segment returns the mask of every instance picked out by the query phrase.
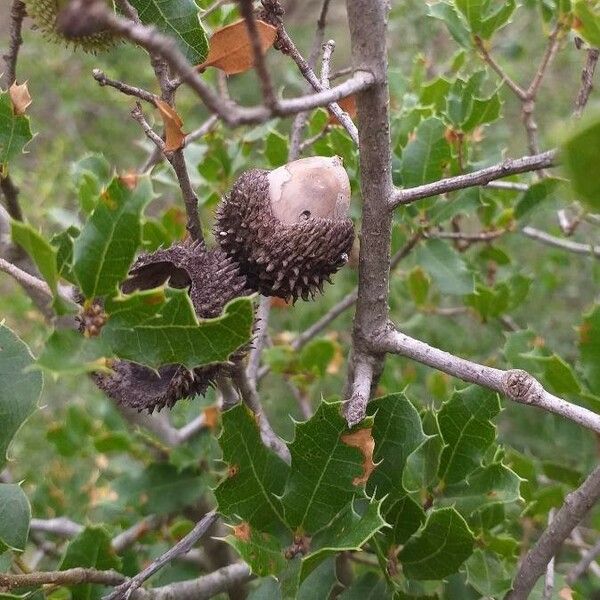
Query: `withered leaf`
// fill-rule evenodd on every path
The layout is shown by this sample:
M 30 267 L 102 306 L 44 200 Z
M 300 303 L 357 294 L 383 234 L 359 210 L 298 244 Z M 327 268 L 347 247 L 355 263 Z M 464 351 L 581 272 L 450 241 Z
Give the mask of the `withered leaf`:
M 346 445 L 358 448 L 363 454 L 363 472 L 360 476 L 353 478 L 353 484 L 358 486 L 366 483 L 375 467 L 373 460 L 374 445 L 374 441 L 371 428 L 363 428 L 343 435 L 341 439 Z
M 177 112 L 166 102 L 161 99 L 156 99 L 156 105 L 162 117 L 165 130 L 165 151 L 169 152 L 177 150 L 183 147 L 185 140 L 185 135 L 182 130 L 183 122 Z
M 251 42 L 244 19 L 215 31 L 209 42 L 209 53 L 206 61 L 197 67 L 201 71 L 211 66 L 221 69 L 228 75 L 242 73 L 254 67 L 254 56 Z M 277 28 L 270 24 L 257 19 L 256 24 L 263 54 L 271 47 L 277 35 Z
M 351 95 L 342 99 L 337 103 L 341 109 L 349 115 L 351 119 L 355 118 L 357 114 L 357 110 L 356 99 L 355 95 Z M 341 125 L 338 119 L 334 114 L 330 113 L 330 117 L 328 123 L 334 125 Z
M 9 93 L 13 108 L 13 113 L 17 116 L 25 114 L 27 108 L 31 105 L 32 101 L 28 88 L 27 81 L 20 85 L 15 82 L 9 87 Z

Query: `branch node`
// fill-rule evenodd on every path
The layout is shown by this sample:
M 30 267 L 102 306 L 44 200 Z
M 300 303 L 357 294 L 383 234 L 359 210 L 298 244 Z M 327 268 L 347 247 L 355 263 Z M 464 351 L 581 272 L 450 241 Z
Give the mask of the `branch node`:
M 518 402 L 528 404 L 535 404 L 543 395 L 544 391 L 542 386 L 535 378 L 525 371 L 518 369 L 513 369 L 504 373 L 502 380 L 502 387 L 506 395 L 511 399 Z

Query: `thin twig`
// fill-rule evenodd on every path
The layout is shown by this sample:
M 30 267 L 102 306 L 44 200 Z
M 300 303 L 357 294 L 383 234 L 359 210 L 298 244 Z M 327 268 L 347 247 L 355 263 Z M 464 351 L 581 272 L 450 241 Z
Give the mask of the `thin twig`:
M 382 351 L 404 356 L 470 383 L 474 383 L 501 393 L 514 402 L 539 408 L 548 412 L 559 415 L 597 433 L 600 433 L 600 415 L 583 407 L 572 404 L 546 391 L 540 383 L 530 374 L 518 369 L 503 370 L 480 364 L 458 357 L 397 331 L 389 331 L 378 339 L 371 340 L 374 351 Z
M 515 174 L 529 172 L 555 166 L 557 159 L 557 150 L 551 150 L 543 153 L 531 156 L 526 156 L 516 159 L 507 159 L 501 163 L 470 173 L 439 180 L 435 182 L 418 186 L 411 188 L 397 189 L 392 196 L 390 204 L 392 208 L 411 203 L 417 200 L 430 197 L 449 192 L 472 187 L 486 185 L 491 181 Z
M 23 221 L 23 214 L 18 199 L 19 189 L 14 183 L 9 173 L 4 177 L 0 176 L 0 189 L 5 199 L 7 210 L 11 218 L 19 221 Z
M 517 574 L 513 582 L 513 589 L 505 595 L 505 600 L 526 600 L 538 579 L 542 576 L 551 558 L 556 555 L 565 540 L 585 516 L 590 509 L 600 498 L 600 467 L 596 467 L 580 487 L 568 495 L 552 521 L 533 547 L 527 554 L 520 564 Z
M 523 192 L 528 190 L 530 186 L 527 184 L 515 182 L 492 181 L 485 185 L 485 187 L 489 188 L 506 190 Z
M 204 516 L 189 533 L 176 544 L 152 562 L 138 574 L 120 585 L 111 593 L 104 598 L 104 600 L 129 600 L 135 590 L 139 588 L 144 582 L 170 562 L 179 556 L 188 552 L 201 539 L 217 518 L 216 512 L 212 511 Z
M 593 88 L 593 81 L 596 68 L 600 55 L 600 50 L 597 48 L 589 48 L 586 53 L 586 61 L 581 74 L 581 86 L 578 92 L 575 104 L 574 116 L 578 118 L 582 115 L 584 109 L 587 104 L 590 95 Z
M 138 87 L 132 86 L 118 80 L 114 80 L 107 77 L 105 73 L 100 68 L 95 68 L 91 73 L 100 86 L 109 86 L 114 88 L 126 95 L 133 96 L 145 101 L 155 106 L 157 97 L 155 95 L 148 91 Z
M 105 585 L 117 585 L 121 583 L 126 579 L 124 575 L 112 570 L 102 571 L 91 568 L 74 568 L 61 571 L 37 572 L 21 574 L 0 573 L 0 590 L 10 590 L 23 587 L 32 587 L 46 584 L 61 585 L 72 585 L 86 583 L 93 583 Z
M 583 552 L 581 560 L 568 571 L 565 580 L 569 585 L 573 585 L 591 566 L 600 554 L 600 540 L 593 547 L 588 549 Z
M 546 570 L 544 583 L 544 587 L 543 591 L 542 600 L 552 600 L 554 587 L 555 561 L 555 557 L 553 556 L 548 563 Z M 551 508 L 548 514 L 548 526 L 551 524 L 554 517 L 555 509 Z
M 323 44 L 323 51 L 321 71 L 321 86 L 325 89 L 330 89 L 330 83 L 331 61 L 333 53 L 335 49 L 335 40 L 329 40 Z
M 22 0 L 13 0 L 10 15 L 9 44 L 8 52 L 3 55 L 5 66 L 4 73 L 2 77 L 2 86 L 6 89 L 16 81 L 16 68 L 19 50 L 23 41 L 21 33 L 23 20 L 26 15 L 26 7 Z
M 520 232 L 530 238 L 540 242 L 546 245 L 564 250 L 577 254 L 592 256 L 596 258 L 600 258 L 600 246 L 596 246 L 589 244 L 578 243 L 573 241 L 560 238 L 551 235 L 545 232 L 526 225 Z

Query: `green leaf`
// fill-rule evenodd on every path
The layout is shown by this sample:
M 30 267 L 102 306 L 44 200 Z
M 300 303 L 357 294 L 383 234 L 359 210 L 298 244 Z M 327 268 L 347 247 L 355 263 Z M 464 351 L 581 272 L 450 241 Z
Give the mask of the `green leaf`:
M 180 470 L 168 463 L 154 463 L 149 465 L 142 471 L 124 475 L 114 481 L 113 486 L 118 495 L 120 500 L 144 514 L 168 514 L 192 505 L 197 502 L 206 490 L 205 476 L 195 468 Z
M 570 179 L 572 188 L 580 200 L 593 210 L 600 210 L 600 173 L 597 168 L 597 158 L 600 153 L 600 114 L 596 113 L 583 121 L 579 127 L 574 128 L 574 132 L 569 136 L 563 144 L 561 154 L 561 160 Z
M 591 312 L 586 315 L 579 329 L 580 340 L 579 340 L 580 356 L 583 372 L 591 391 L 596 394 L 600 394 L 600 305 L 596 305 Z
M 480 126 L 494 122 L 499 118 L 502 105 L 499 94 L 496 93 L 486 99 L 474 98 L 473 101 L 470 114 L 461 126 L 462 131 L 469 132 Z
M 121 569 L 121 563 L 111 547 L 111 539 L 103 528 L 96 526 L 88 526 L 68 544 L 65 554 L 60 566 L 60 570 L 65 570 L 77 567 L 86 567 L 100 570 Z M 102 586 L 90 584 L 82 584 L 69 587 L 73 600 L 86 600 L 99 599 L 102 592 Z
M 77 192 L 81 209 L 87 216 L 91 213 L 96 205 L 97 199 L 105 188 L 111 182 L 113 175 L 113 171 L 109 163 L 102 154 L 94 153 L 85 156 L 81 159 L 71 165 L 70 172 L 70 176 Z
M 50 243 L 56 250 L 56 265 L 58 276 L 64 278 L 71 283 L 76 284 L 75 278 L 72 272 L 73 250 L 74 239 L 79 235 L 79 230 L 72 226 L 66 230 L 52 237 Z
M 110 316 L 99 337 L 116 356 L 155 368 L 168 364 L 182 364 L 190 368 L 205 364 L 226 361 L 231 354 L 251 339 L 253 320 L 252 301 L 248 298 L 237 298 L 227 304 L 219 318 L 198 320 L 187 291 L 167 288 L 140 292 L 106 301 L 105 309 Z
M 59 329 L 54 331 L 48 339 L 44 348 L 36 363 L 38 367 L 54 375 L 79 375 L 92 372 L 96 372 L 106 367 L 105 357 L 111 356 L 111 350 L 104 344 L 102 339 L 97 337 L 87 338 L 76 330 Z
M 421 306 L 425 304 L 428 296 L 430 284 L 430 279 L 426 272 L 419 266 L 415 266 L 408 274 L 407 281 L 409 292 L 414 302 L 417 306 Z
M 0 427 L 0 471 L 5 467 L 7 450 L 11 440 L 23 423 L 35 409 L 42 390 L 43 380 L 41 373 L 29 370 L 34 363 L 34 359 L 28 348 L 8 327 L 0 322 L 0 391 L 0 415 L 2 415 L 2 423 Z
M 600 15 L 596 7 L 596 11 L 591 7 L 589 0 L 577 0 L 573 5 L 574 12 L 579 21 L 575 28 L 578 34 L 588 42 L 592 47 L 600 47 Z
M 0 554 L 9 549 L 20 551 L 24 550 L 28 539 L 29 527 L 31 516 L 31 509 L 27 498 L 20 485 L 0 483 Z
M 392 594 L 388 588 L 385 580 L 378 574 L 372 571 L 369 571 L 361 576 L 355 581 L 339 596 L 339 600 L 392 600 Z
M 489 552 L 487 552 L 477 549 L 469 558 L 465 564 L 467 575 L 467 583 L 472 586 L 481 594 L 486 597 L 501 597 L 512 587 L 512 583 L 510 573 L 505 563 Z
M 234 532 L 223 539 L 233 547 L 250 567 L 253 573 L 259 576 L 275 575 L 284 570 L 287 564 L 280 541 L 275 536 L 268 534 L 263 531 L 258 531 L 246 522 L 232 528 Z
M 472 33 L 478 35 L 484 39 L 490 39 L 494 33 L 508 22 L 516 7 L 516 0 L 501 1 L 497 0 L 455 0 L 455 4 L 464 16 L 469 24 Z
M 458 44 L 466 48 L 471 46 L 471 39 L 469 31 L 465 23 L 453 5 L 447 2 L 439 2 L 429 7 L 429 15 L 442 21 L 445 23 L 451 35 Z
M 13 106 L 8 92 L 2 92 L 0 95 L 0 174 L 6 174 L 8 163 L 16 156 L 22 153 L 24 148 L 33 137 L 31 131 L 29 117 L 22 115 L 14 115 Z
M 138 12 L 141 21 L 146 25 L 155 25 L 159 31 L 175 39 L 180 50 L 191 63 L 196 65 L 204 61 L 208 53 L 208 42 L 206 34 L 199 20 L 198 9 L 193 0 L 179 0 L 175 2 L 171 0 L 131 0 L 131 3 Z
M 538 356 L 530 354 L 530 358 L 535 362 L 542 367 L 544 380 L 554 393 L 562 395 L 579 394 L 582 390 L 577 376 L 572 366 L 567 363 L 561 357 L 556 354 L 549 356 Z
M 288 137 L 281 134 L 277 131 L 271 131 L 268 135 L 265 141 L 265 155 L 271 167 L 278 167 L 287 163 L 288 161 Z
M 439 77 L 429 82 L 422 85 L 420 96 L 420 101 L 423 106 L 434 106 L 437 112 L 440 112 L 444 109 L 446 101 L 446 96 L 452 83 L 443 77 Z
M 465 481 L 449 485 L 444 491 L 443 497 L 439 498 L 437 504 L 442 505 L 452 505 L 462 514 L 466 517 L 484 506 L 491 504 L 506 504 L 518 501 L 520 497 L 520 478 L 515 472 L 500 463 L 496 463 L 485 467 L 481 467 L 472 472 Z
M 86 298 L 90 299 L 116 293 L 118 284 L 126 277 L 136 251 L 141 242 L 141 214 L 144 207 L 152 198 L 153 194 L 149 176 L 139 177 L 136 187 L 132 190 L 118 178 L 113 179 L 106 190 L 100 195 L 94 210 L 74 243 L 73 252 L 73 271 Z
M 438 415 L 439 426 L 446 446 L 443 451 L 440 463 L 439 478 L 447 484 L 455 483 L 462 480 L 472 471 L 479 466 L 484 453 L 496 438 L 496 430 L 490 419 L 494 418 L 500 411 L 499 399 L 497 394 L 477 386 L 470 386 L 462 390 L 455 392 L 450 400 L 444 404 Z
M 474 308 L 478 313 L 484 322 L 494 317 L 498 317 L 505 313 L 509 307 L 510 293 L 510 289 L 506 283 L 502 282 L 492 287 L 488 287 L 480 284 L 476 285 L 476 291 L 465 298 L 465 304 Z
M 362 454 L 357 448 L 347 445 L 342 438 L 348 431 L 345 419 L 341 415 L 341 402 L 330 402 L 323 400 L 312 418 L 305 422 L 297 424 L 294 441 L 289 445 L 292 461 L 291 470 L 282 499 L 286 523 L 292 528 L 311 535 L 323 528 L 345 507 L 350 503 L 356 494 L 362 492 L 362 488 L 354 484 L 353 480 L 361 475 L 363 458 Z
M 535 208 L 553 194 L 561 180 L 556 178 L 547 178 L 533 184 L 519 198 L 515 207 L 514 215 L 516 219 L 520 219 L 526 214 Z
M 454 508 L 444 508 L 436 510 L 431 510 L 425 523 L 416 535 L 409 539 L 399 554 L 399 559 L 404 574 L 408 579 L 423 580 L 439 580 L 457 571 L 460 566 L 471 554 L 473 550 L 474 538 L 466 522 Z
M 419 125 L 416 132 L 416 138 L 409 142 L 402 154 L 402 161 L 401 174 L 404 187 L 411 187 L 434 181 L 442 177 L 444 167 L 450 159 L 450 148 L 444 136 L 446 127 L 440 119 L 434 118 L 428 118 Z
M 407 459 L 402 481 L 403 486 L 406 491 L 416 493 L 421 493 L 433 484 L 436 480 L 444 444 L 441 435 L 432 435 L 426 438 L 419 447 L 414 450 Z
M 325 376 L 328 366 L 335 355 L 336 348 L 335 344 L 331 340 L 324 338 L 313 340 L 302 349 L 299 359 L 299 367 L 303 370 L 314 373 L 321 377 Z
M 404 496 L 402 485 L 403 472 L 408 457 L 426 439 L 418 413 L 404 393 L 396 393 L 373 400 L 369 405 L 369 413 L 374 415 L 372 434 L 375 444 L 373 461 L 377 465 L 369 479 L 367 489 L 368 494 L 374 493 L 380 498 L 388 495 L 390 500 Z
M 426 518 L 423 508 L 409 495 L 405 495 L 390 505 L 386 507 L 385 518 L 392 528 L 390 532 L 386 532 L 392 544 L 397 545 L 404 544 L 419 528 Z
M 473 277 L 462 258 L 450 245 L 439 239 L 430 239 L 416 250 L 418 264 L 430 275 L 442 294 L 453 295 L 464 295 L 472 292 L 474 284 Z
M 282 515 L 283 511 L 279 497 L 283 491 L 289 469 L 288 465 L 262 443 L 258 426 L 255 417 L 245 405 L 239 404 L 223 413 L 222 418 L 223 429 L 219 439 L 219 444 L 223 453 L 223 460 L 227 465 L 228 470 L 226 476 L 214 491 L 220 513 L 230 519 L 238 517 L 249 523 L 251 527 L 263 532 L 277 533 L 282 529 L 283 523 Z
M 57 288 L 59 280 L 57 265 L 57 250 L 30 225 L 19 221 L 12 221 L 11 225 L 12 237 L 14 241 L 26 251 L 33 261 L 52 292 L 54 299 L 53 305 L 59 314 L 64 314 L 66 311 L 63 301 L 58 297 Z

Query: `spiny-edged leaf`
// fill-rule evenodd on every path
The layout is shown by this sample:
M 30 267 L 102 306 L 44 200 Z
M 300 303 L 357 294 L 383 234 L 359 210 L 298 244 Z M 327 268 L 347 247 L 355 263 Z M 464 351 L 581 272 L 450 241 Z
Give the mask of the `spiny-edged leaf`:
M 199 499 L 206 490 L 205 477 L 195 468 L 190 468 L 179 470 L 173 465 L 166 463 L 154 463 L 149 465 L 144 469 L 131 474 L 125 474 L 113 482 L 113 486 L 118 495 L 120 500 L 144 514 L 168 514 L 192 505 Z
M 250 567 L 253 573 L 259 576 L 276 575 L 286 567 L 287 562 L 284 556 L 284 550 L 280 541 L 273 535 L 257 530 L 245 521 L 232 527 L 232 533 L 223 539 L 233 547 Z
M 175 40 L 179 49 L 192 64 L 199 64 L 206 58 L 208 51 L 208 42 L 206 34 L 199 20 L 198 8 L 193 0 L 179 0 L 175 3 L 171 0 L 131 0 L 131 3 L 138 12 L 140 20 L 146 25 L 154 25 L 163 33 Z
M 386 532 L 388 538 L 392 544 L 397 545 L 404 544 L 419 528 L 426 518 L 423 508 L 409 495 L 406 495 L 387 506 L 385 516 L 386 520 L 391 526 L 391 530 Z
M 496 503 L 505 504 L 518 501 L 520 497 L 520 484 L 521 480 L 516 473 L 501 463 L 497 463 L 485 467 L 481 467 L 472 472 L 465 481 L 449 485 L 444 491 L 444 495 L 435 501 L 437 505 L 452 505 L 462 514 L 466 517 L 485 505 Z
M 311 552 L 302 559 L 302 581 L 323 560 L 328 556 L 344 551 L 358 551 L 380 530 L 387 525 L 381 514 L 381 502 L 373 499 L 368 504 L 361 516 L 355 510 L 352 501 L 340 512 L 332 522 L 312 539 L 310 544 Z
M 121 563 L 111 546 L 111 539 L 103 528 L 96 526 L 88 526 L 69 543 L 59 569 L 64 570 L 79 567 L 88 567 L 100 570 L 121 569 Z M 81 584 L 69 587 L 73 600 L 88 600 L 100 598 L 102 587 L 90 584 Z
M 100 195 L 95 208 L 74 243 L 73 252 L 73 272 L 85 297 L 91 299 L 116 293 L 118 284 L 126 277 L 136 251 L 141 242 L 141 214 L 144 207 L 153 197 L 152 186 L 148 175 L 139 178 L 134 188 L 120 178 L 114 178 L 108 186 Z
M 477 386 L 470 386 L 462 390 L 455 392 L 450 400 L 444 404 L 438 415 L 438 419 L 440 430 L 446 445 L 442 453 L 439 472 L 440 479 L 447 484 L 458 482 L 480 465 L 482 456 L 495 439 L 496 433 L 494 425 L 489 421 L 500 412 L 499 398 L 497 394 Z
M 474 538 L 467 524 L 463 518 L 454 508 L 433 509 L 429 512 L 426 522 L 415 536 L 409 539 L 398 556 L 404 574 L 408 579 L 423 580 L 439 580 L 457 571 L 460 566 L 471 554 L 473 550 Z
M 522 194 L 518 200 L 514 212 L 515 219 L 520 219 L 548 198 L 551 197 L 561 180 L 557 178 L 551 178 L 549 177 L 533 184 Z
M 461 129 L 463 125 L 468 119 L 472 112 L 474 100 L 479 96 L 481 86 L 486 76 L 485 71 L 476 71 L 466 80 L 458 78 L 454 81 L 447 95 L 447 100 L 446 115 L 451 122 L 457 129 Z
M 418 412 L 408 399 L 404 393 L 396 393 L 373 400 L 369 405 L 369 413 L 374 415 L 372 434 L 375 441 L 374 463 L 377 465 L 368 482 L 367 493 L 375 493 L 380 498 L 389 494 L 389 500 L 404 495 L 402 484 L 402 477 L 407 457 L 426 439 Z
M 388 588 L 385 580 L 380 574 L 370 571 L 361 576 L 355 581 L 339 596 L 339 600 L 391 600 L 395 596 Z
M 496 93 L 486 99 L 474 98 L 471 108 L 471 112 L 465 122 L 462 123 L 461 129 L 465 132 L 471 132 L 476 128 L 495 121 L 499 118 L 502 105 L 499 94 Z
M 31 225 L 18 221 L 13 221 L 11 225 L 12 237 L 14 241 L 24 249 L 34 262 L 52 292 L 54 297 L 54 301 L 53 306 L 60 315 L 67 311 L 63 301 L 58 297 L 57 288 L 59 279 L 57 265 L 57 250 L 38 232 Z
M 449 295 L 464 295 L 472 292 L 474 285 L 473 275 L 469 271 L 462 257 L 450 245 L 439 239 L 431 239 L 417 249 L 417 260 L 419 265 L 429 274 L 441 293 Z
M 455 0 L 455 4 L 465 17 L 470 27 L 472 33 L 478 35 L 484 39 L 489 39 L 494 33 L 508 22 L 516 7 L 516 0 Z
M 111 353 L 110 348 L 98 337 L 87 338 L 77 331 L 68 329 L 57 329 L 49 337 L 42 352 L 37 361 L 37 366 L 54 375 L 78 375 L 90 372 L 94 372 L 107 367 L 105 357 L 110 357 Z
M 42 390 L 43 380 L 41 373 L 29 370 L 34 363 L 34 359 L 28 348 L 8 327 L 0 323 L 0 413 L 1 417 L 0 436 L 0 471 L 4 468 L 8 446 L 12 438 L 27 418 L 35 409 Z
M 586 315 L 579 329 L 579 338 L 580 358 L 584 374 L 591 391 L 596 394 L 600 394 L 600 305 L 596 305 L 591 312 Z
M 305 422 L 297 424 L 294 441 L 289 445 L 292 461 L 290 474 L 282 500 L 286 523 L 292 528 L 307 534 L 313 534 L 325 526 L 349 503 L 356 494 L 362 492 L 362 488 L 354 483 L 355 478 L 359 477 L 363 471 L 363 456 L 359 450 L 344 443 L 342 438 L 348 431 L 345 419 L 341 415 L 341 403 L 323 401 L 312 418 Z
M 248 298 L 237 298 L 228 303 L 220 317 L 198 321 L 187 291 L 167 288 L 140 292 L 106 301 L 105 308 L 110 317 L 102 330 L 101 338 L 115 356 L 155 368 L 168 364 L 182 364 L 190 368 L 205 364 L 226 361 L 232 353 L 250 340 L 253 321 L 252 301 Z
M 78 194 L 80 207 L 86 215 L 91 213 L 95 207 L 97 199 L 102 191 L 110 182 L 113 176 L 113 171 L 108 161 L 100 154 L 94 153 L 86 155 L 78 161 L 72 164 L 70 170 L 70 178 Z
M 456 10 L 453 4 L 443 1 L 429 6 L 429 15 L 442 21 L 445 23 L 451 35 L 460 46 L 467 47 L 471 46 L 471 39 L 469 31 L 464 20 Z
M 27 144 L 33 137 L 31 131 L 29 117 L 22 115 L 16 115 L 8 92 L 4 92 L 0 94 L 0 176 L 6 173 L 8 163 L 15 157 L 19 155 Z
M 64 278 L 71 283 L 76 284 L 76 280 L 72 272 L 73 250 L 74 239 L 79 235 L 79 228 L 72 226 L 58 234 L 54 235 L 50 240 L 50 244 L 56 249 L 56 265 L 58 276 Z
M 254 54 L 245 21 L 241 20 L 216 31 L 211 37 L 209 52 L 205 62 L 198 67 L 203 70 L 211 65 L 222 70 L 229 75 L 245 72 L 254 66 Z M 256 25 L 263 55 L 271 47 L 277 35 L 277 28 L 268 23 L 257 20 Z
M 568 137 L 563 144 L 561 154 L 561 160 L 570 179 L 572 188 L 580 200 L 593 210 L 600 210 L 600 173 L 597 168 L 597 158 L 600 153 L 600 115 L 597 111 L 582 122 Z
M 466 562 L 465 564 L 467 575 L 467 583 L 473 587 L 485 597 L 502 597 L 512 586 L 510 573 L 505 562 L 498 559 L 494 554 L 482 550 L 476 549 Z
M 593 9 L 589 0 L 577 0 L 574 4 L 573 9 L 577 19 L 574 27 L 579 35 L 587 41 L 592 47 L 600 47 L 600 15 L 596 4 L 596 10 Z
M 420 92 L 420 101 L 423 106 L 434 106 L 437 112 L 442 112 L 445 106 L 446 96 L 450 88 L 451 84 L 449 80 L 443 77 L 439 77 L 422 85 Z
M 165 135 L 165 144 L 164 151 L 169 152 L 177 150 L 183 147 L 185 140 L 185 135 L 182 130 L 183 122 L 176 110 L 165 101 L 157 97 L 155 101 L 163 122 Z
M 414 493 L 422 493 L 436 481 L 444 443 L 441 435 L 438 434 L 429 436 L 408 456 L 403 474 L 402 483 L 405 490 Z
M 0 554 L 9 549 L 23 551 L 27 541 L 31 516 L 31 509 L 27 498 L 20 485 L 0 483 Z
M 279 497 L 282 493 L 289 470 L 288 465 L 262 443 L 259 428 L 254 415 L 244 404 L 238 404 L 222 414 L 223 429 L 219 439 L 219 444 L 223 453 L 223 460 L 227 465 L 227 472 L 224 479 L 214 491 L 219 512 L 230 519 L 238 516 L 258 530 L 268 532 L 278 532 L 282 527 L 282 507 Z
M 330 557 L 317 566 L 302 582 L 295 600 L 313 600 L 316 598 L 330 598 L 330 594 L 333 588 L 338 582 L 336 574 L 336 562 L 335 557 Z
M 573 367 L 555 353 L 549 356 L 538 356 L 530 353 L 529 357 L 542 368 L 544 381 L 551 389 L 554 393 L 562 395 L 567 394 L 578 394 L 582 391 L 582 387 Z
M 413 187 L 442 178 L 443 169 L 450 158 L 450 147 L 445 138 L 445 125 L 441 120 L 433 117 L 425 120 L 418 126 L 415 139 L 410 141 L 402 153 L 402 163 L 401 174 L 404 187 Z

